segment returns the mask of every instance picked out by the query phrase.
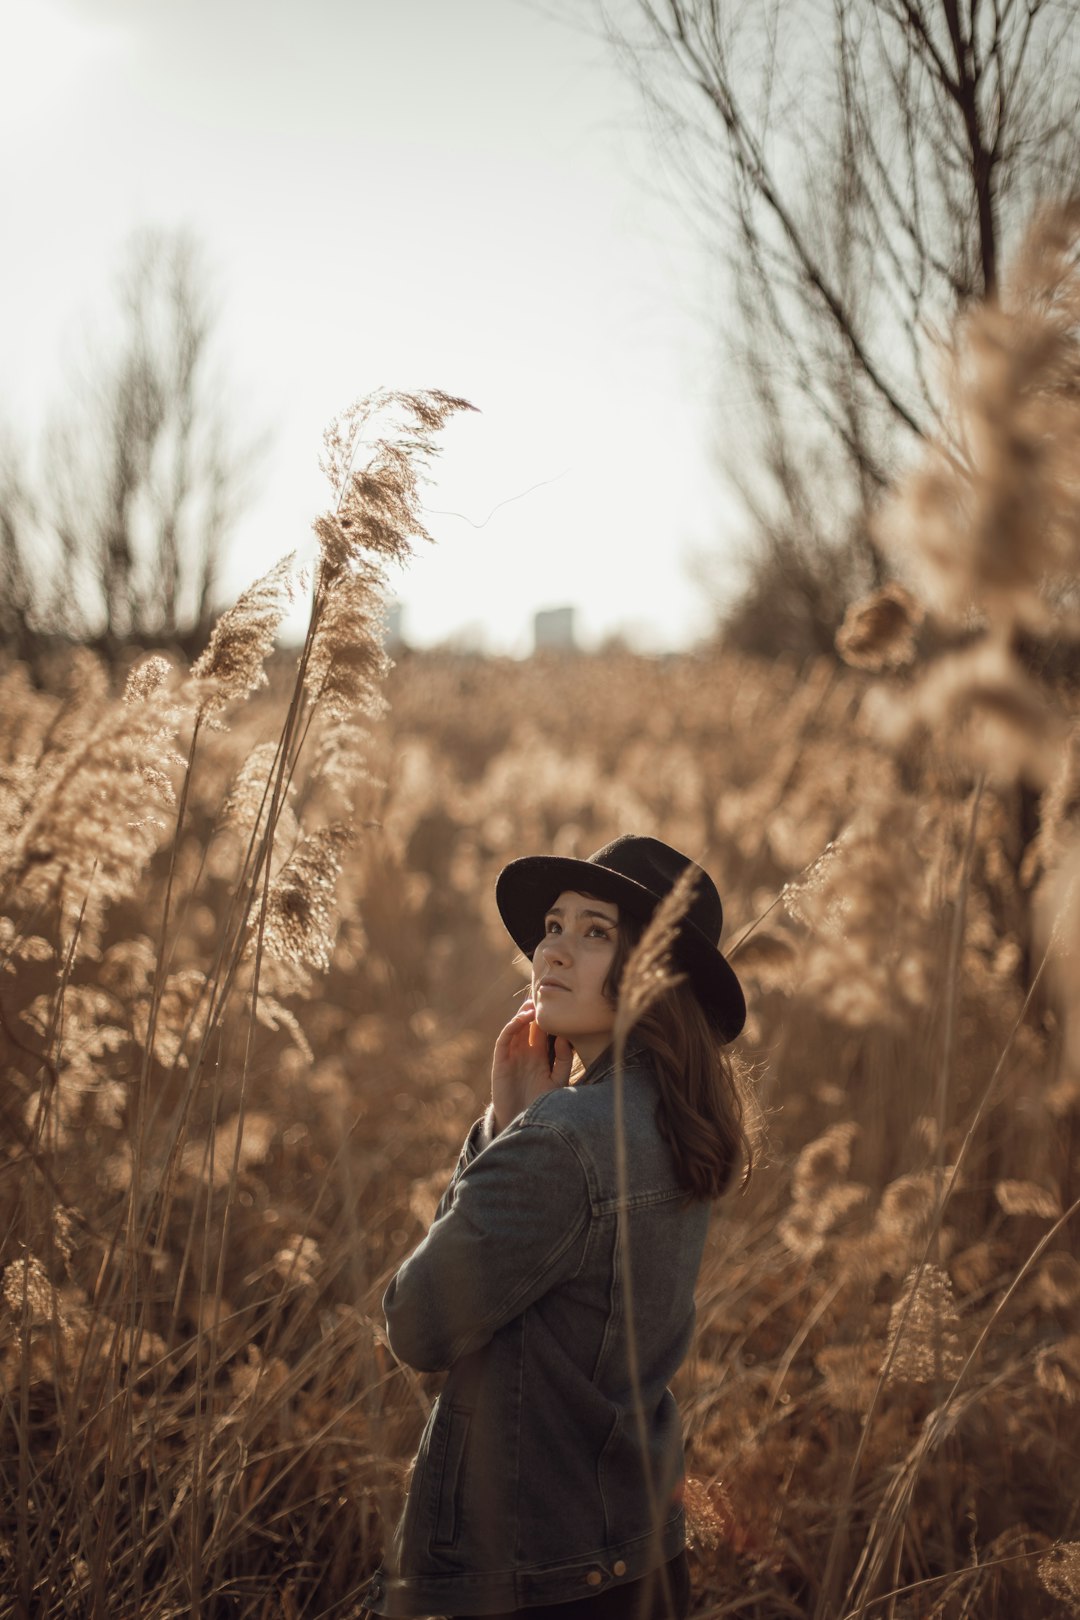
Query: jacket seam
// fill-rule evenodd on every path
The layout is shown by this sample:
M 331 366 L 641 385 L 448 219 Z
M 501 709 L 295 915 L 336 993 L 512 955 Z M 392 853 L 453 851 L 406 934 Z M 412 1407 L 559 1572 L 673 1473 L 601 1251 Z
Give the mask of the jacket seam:
M 518 1131 L 533 1130 L 540 1130 L 548 1132 L 557 1137 L 573 1156 L 584 1179 L 587 1198 L 587 1206 L 590 1211 L 596 1206 L 595 1185 L 593 1166 L 582 1152 L 577 1141 L 559 1124 L 531 1116 L 527 1112 L 516 1121 Z M 543 1100 L 535 1099 L 533 1104 Z
M 594 1178 L 593 1167 L 581 1150 L 573 1135 L 557 1123 L 529 1115 L 527 1111 L 514 1123 L 517 1130 L 538 1129 L 547 1131 L 558 1137 L 574 1156 L 585 1179 L 590 1212 L 593 1216 L 602 1217 L 617 1213 L 621 1208 L 632 1209 L 651 1207 L 662 1203 L 686 1200 L 686 1189 L 679 1186 L 633 1196 L 625 1202 L 617 1196 L 613 1198 L 601 1198 Z M 531 1107 L 543 1099 L 535 1099 Z
M 618 1214 L 623 1209 L 631 1212 L 635 1210 L 683 1200 L 686 1196 L 686 1190 L 680 1187 L 644 1193 L 624 1199 L 617 1196 L 597 1201 L 593 1208 L 598 1215 Z
M 611 1279 L 609 1295 L 609 1307 L 603 1333 L 591 1374 L 592 1383 L 597 1386 L 612 1344 L 624 1321 L 621 1258 L 617 1226 L 613 1223 L 610 1230 L 611 1248 Z
M 586 1204 L 577 1223 L 563 1234 L 555 1246 L 547 1252 L 542 1260 L 522 1279 L 514 1292 L 500 1300 L 497 1310 L 479 1315 L 466 1333 L 451 1341 L 448 1365 L 456 1361 L 463 1352 L 463 1348 L 473 1336 L 477 1328 L 485 1330 L 494 1322 L 508 1323 L 513 1317 L 513 1308 L 519 1299 L 530 1292 L 538 1280 L 555 1266 L 589 1224 L 592 1210 L 591 1197 Z
M 393 1583 L 401 1589 L 423 1588 L 435 1583 L 440 1584 L 470 1582 L 480 1587 L 491 1586 L 508 1578 L 513 1579 L 516 1590 L 519 1578 L 563 1572 L 571 1573 L 586 1566 L 601 1564 L 607 1560 L 655 1540 L 658 1531 L 652 1529 L 646 1534 L 581 1552 L 568 1559 L 533 1561 L 526 1565 L 516 1563 L 482 1571 L 473 1570 L 437 1576 L 421 1575 L 396 1576 Z M 685 1518 L 685 1509 L 679 1506 L 660 1524 L 661 1532 L 667 1531 Z
M 497 1312 L 484 1314 L 478 1318 L 479 1325 L 485 1328 L 492 1322 L 500 1319 L 513 1320 L 505 1315 L 518 1301 L 531 1290 L 537 1281 L 553 1268 L 576 1240 L 586 1224 L 588 1211 L 585 1218 L 579 1221 L 545 1257 L 523 1281 L 514 1292 L 501 1301 Z
M 515 1430 L 515 1477 L 513 1542 L 515 1557 L 515 1571 L 520 1570 L 522 1561 L 520 1544 L 521 1522 L 520 1502 L 522 1483 L 521 1454 L 521 1416 L 523 1404 L 522 1393 L 519 1385 Z M 527 1312 L 521 1317 L 521 1351 L 518 1363 L 519 1371 L 525 1364 L 525 1351 L 527 1332 Z M 514 1594 L 516 1602 L 518 1594 L 517 1577 L 515 1572 Z

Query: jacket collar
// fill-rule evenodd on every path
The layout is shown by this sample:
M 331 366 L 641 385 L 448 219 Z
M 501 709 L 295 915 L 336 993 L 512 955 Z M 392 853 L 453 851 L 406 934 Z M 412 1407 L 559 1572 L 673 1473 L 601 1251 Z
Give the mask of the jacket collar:
M 615 1060 L 614 1045 L 609 1045 L 598 1056 L 577 1081 L 577 1085 L 588 1085 L 600 1083 L 613 1077 L 615 1070 Z M 642 1059 L 647 1059 L 649 1050 L 645 1043 L 631 1035 L 625 1045 L 623 1061 L 624 1072 L 640 1066 Z

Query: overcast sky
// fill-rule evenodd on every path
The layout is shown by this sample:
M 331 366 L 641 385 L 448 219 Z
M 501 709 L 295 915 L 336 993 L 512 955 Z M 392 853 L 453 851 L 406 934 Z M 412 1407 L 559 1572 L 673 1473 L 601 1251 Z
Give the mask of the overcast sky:
M 635 95 L 602 43 L 516 0 L 0 0 L 0 359 L 4 415 L 28 435 L 57 391 L 95 309 L 105 307 L 126 240 L 138 226 L 187 227 L 202 241 L 219 298 L 221 350 L 243 430 L 270 429 L 271 450 L 228 559 L 226 583 L 233 594 L 289 549 L 308 547 L 311 518 L 325 500 L 316 463 L 324 424 L 355 397 L 378 387 L 436 386 L 467 397 L 481 409 L 446 431 L 437 484 L 426 492 L 435 544 L 398 583 L 407 638 L 419 644 L 475 633 L 491 650 L 528 651 L 535 609 L 573 603 L 585 643 L 627 626 L 649 648 L 685 645 L 707 629 L 711 607 L 684 562 L 696 549 L 729 556 L 740 520 L 714 468 L 711 398 L 717 376 L 705 257 L 663 193 L 662 174 Z

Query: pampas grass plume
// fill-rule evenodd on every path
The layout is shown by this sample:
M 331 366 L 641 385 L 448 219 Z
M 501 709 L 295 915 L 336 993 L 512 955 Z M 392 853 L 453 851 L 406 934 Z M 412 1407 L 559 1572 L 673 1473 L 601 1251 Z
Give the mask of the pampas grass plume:
M 924 616 L 922 608 L 913 595 L 897 582 L 891 582 L 869 596 L 850 605 L 836 637 L 836 650 L 850 666 L 876 672 L 886 668 L 897 668 L 910 663 L 915 655 L 917 632 Z

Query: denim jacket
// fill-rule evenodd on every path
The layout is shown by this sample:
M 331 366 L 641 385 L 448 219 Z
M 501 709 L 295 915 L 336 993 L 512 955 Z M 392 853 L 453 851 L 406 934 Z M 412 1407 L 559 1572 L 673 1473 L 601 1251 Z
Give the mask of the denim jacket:
M 375 1614 L 402 1617 L 495 1613 L 582 1598 L 634 1580 L 676 1555 L 684 1544 L 682 1435 L 677 1407 L 667 1385 L 689 1348 L 694 1320 L 694 1291 L 710 1212 L 707 1203 L 688 1201 L 655 1120 L 657 1085 L 646 1048 L 630 1046 L 623 1071 L 624 1129 L 628 1175 L 629 1290 L 618 1232 L 614 1065 L 609 1048 L 575 1085 L 539 1096 L 483 1149 L 474 1125 L 430 1230 L 393 1279 L 383 1299 L 390 1344 L 400 1360 L 419 1370 L 449 1370 L 421 1439 L 405 1509 L 384 1562 L 362 1597 Z M 631 1304 L 642 1408 L 636 1408 L 628 1342 Z

